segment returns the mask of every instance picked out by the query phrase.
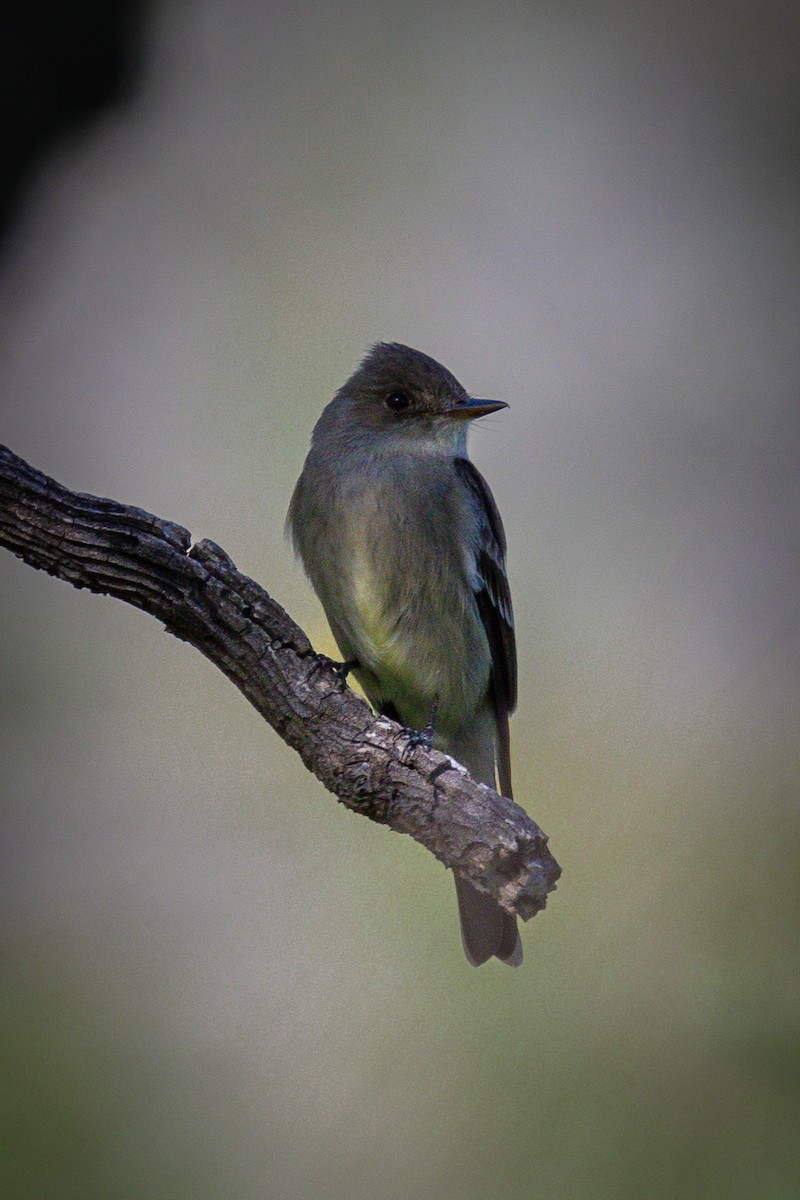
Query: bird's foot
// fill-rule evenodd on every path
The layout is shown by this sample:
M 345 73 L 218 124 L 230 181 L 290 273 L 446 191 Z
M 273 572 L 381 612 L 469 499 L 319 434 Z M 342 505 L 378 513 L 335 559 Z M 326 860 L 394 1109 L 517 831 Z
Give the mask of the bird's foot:
M 320 653 L 315 653 L 315 669 L 326 668 L 332 671 L 343 687 L 346 682 L 348 676 L 358 665 L 358 660 L 353 659 L 340 662 Z
M 432 743 L 435 719 L 438 711 L 438 700 L 434 702 L 428 724 L 423 730 L 416 730 L 405 727 L 404 732 L 407 737 L 407 742 L 402 754 L 402 759 L 405 763 L 417 748 L 421 747 L 427 751 L 432 750 Z

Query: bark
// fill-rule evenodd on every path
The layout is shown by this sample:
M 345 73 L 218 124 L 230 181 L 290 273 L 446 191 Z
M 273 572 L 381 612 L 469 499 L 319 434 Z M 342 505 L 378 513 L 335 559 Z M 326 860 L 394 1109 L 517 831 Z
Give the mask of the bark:
M 299 753 L 305 764 L 347 808 L 413 837 L 448 867 L 458 871 L 524 920 L 543 908 L 560 872 L 542 831 L 516 803 L 471 780 L 465 769 L 444 754 L 415 745 L 410 733 L 386 718 L 376 718 L 366 703 L 347 686 L 336 666 L 315 653 L 306 635 L 258 583 L 240 573 L 224 551 L 208 539 L 194 544 L 188 530 L 138 508 L 68 490 L 0 446 L 0 542 L 27 563 L 77 587 L 113 596 L 157 617 L 171 634 L 191 644 L 228 676 L 279 735 Z

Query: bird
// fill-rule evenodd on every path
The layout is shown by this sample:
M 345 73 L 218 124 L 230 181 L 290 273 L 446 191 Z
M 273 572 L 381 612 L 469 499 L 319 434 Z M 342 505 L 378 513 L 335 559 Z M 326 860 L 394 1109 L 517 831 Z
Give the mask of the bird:
M 502 521 L 488 484 L 467 456 L 467 430 L 473 420 L 509 407 L 504 401 L 472 398 L 449 370 L 425 353 L 398 343 L 377 342 L 320 414 L 287 514 L 287 533 L 324 610 L 347 669 L 351 669 L 374 709 L 411 730 L 426 731 L 431 744 L 463 764 L 474 778 L 512 799 L 509 721 L 517 700 L 517 669 L 513 613 L 506 571 L 506 541 Z M 455 879 L 463 949 L 474 967 L 494 957 L 514 968 L 522 962 L 522 948 L 515 917 L 457 873 Z

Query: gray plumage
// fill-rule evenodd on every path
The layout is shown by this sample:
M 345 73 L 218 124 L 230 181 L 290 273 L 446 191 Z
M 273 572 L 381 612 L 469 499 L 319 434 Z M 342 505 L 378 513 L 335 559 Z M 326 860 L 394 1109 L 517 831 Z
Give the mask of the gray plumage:
M 512 797 L 508 719 L 516 704 L 516 659 L 511 602 L 505 571 L 505 540 L 500 516 L 486 482 L 467 457 L 466 437 L 469 420 L 507 406 L 500 402 L 472 400 L 449 371 L 424 354 L 399 344 L 377 344 L 322 413 L 313 432 L 311 447 L 291 502 L 286 527 L 321 602 L 344 660 L 357 662 L 354 672 L 374 707 L 414 730 L 424 730 L 436 708 L 432 743 L 465 765 L 474 778 L 494 788 L 496 767 L 500 792 Z M 463 942 L 468 959 L 477 966 L 494 955 L 515 967 L 523 958 L 515 919 L 463 878 L 455 877 Z

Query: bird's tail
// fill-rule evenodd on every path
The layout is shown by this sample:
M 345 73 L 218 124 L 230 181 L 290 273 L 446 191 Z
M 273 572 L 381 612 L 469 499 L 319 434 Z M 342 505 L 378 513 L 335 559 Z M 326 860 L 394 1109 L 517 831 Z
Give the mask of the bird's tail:
M 479 891 L 463 877 L 456 875 L 455 881 L 463 947 L 467 958 L 473 966 L 479 966 L 493 956 L 513 967 L 520 966 L 523 956 L 522 946 L 517 927 L 516 918 L 507 912 L 490 896 Z
M 473 966 L 479 966 L 493 956 L 513 967 L 521 965 L 523 953 L 515 917 L 503 909 L 493 898 L 477 889 L 464 878 L 456 875 L 455 880 L 463 946 L 468 960 Z M 446 751 L 465 765 L 476 780 L 495 787 L 495 741 L 497 734 L 494 714 L 487 708 L 464 737 L 451 740 Z M 505 770 L 501 756 L 501 788 L 505 787 L 510 796 L 510 775 L 505 754 Z
M 468 961 L 474 966 L 479 966 L 494 956 L 513 967 L 521 965 L 523 953 L 515 917 L 505 911 L 493 898 L 477 889 L 464 878 L 456 874 L 455 881 L 463 947 Z M 459 740 L 452 739 L 442 748 L 466 765 L 476 779 L 494 787 L 494 763 L 495 755 L 493 718 L 486 709 L 482 719 L 466 737 Z M 376 705 L 382 713 L 401 724 L 403 720 L 393 703 L 384 701 Z M 501 766 L 501 787 L 505 779 L 510 793 L 510 776 L 507 766 L 504 774 Z

